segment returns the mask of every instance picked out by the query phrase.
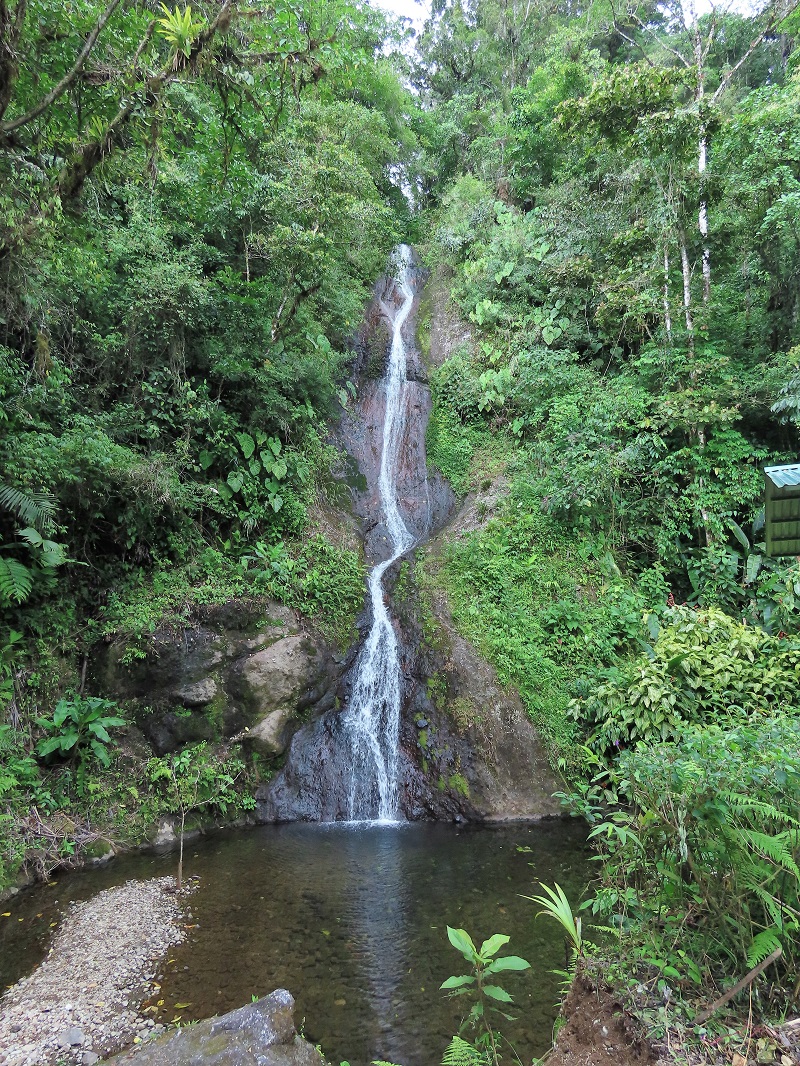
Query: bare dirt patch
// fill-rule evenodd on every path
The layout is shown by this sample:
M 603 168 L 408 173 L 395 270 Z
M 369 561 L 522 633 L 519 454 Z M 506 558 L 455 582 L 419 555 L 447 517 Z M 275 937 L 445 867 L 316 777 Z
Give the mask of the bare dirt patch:
M 547 1066 L 646 1066 L 656 1061 L 651 1047 L 632 1016 L 628 1013 L 610 988 L 601 981 L 596 981 L 584 973 L 578 973 L 562 1008 L 563 1026 L 558 1033 L 554 1049 L 546 1058 Z

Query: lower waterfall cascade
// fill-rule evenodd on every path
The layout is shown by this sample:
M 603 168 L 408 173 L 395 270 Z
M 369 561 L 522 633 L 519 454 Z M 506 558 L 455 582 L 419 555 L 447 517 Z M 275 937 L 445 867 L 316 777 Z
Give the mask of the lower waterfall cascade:
M 384 597 L 383 579 L 387 569 L 413 546 L 414 538 L 400 514 L 397 499 L 397 474 L 400 450 L 406 423 L 407 353 L 402 330 L 412 307 L 414 295 L 410 280 L 412 256 L 409 246 L 401 245 L 396 254 L 397 284 L 404 301 L 395 312 L 392 323 L 392 339 L 388 365 L 383 384 L 386 398 L 378 489 L 390 546 L 390 556 L 375 565 L 369 575 L 368 586 L 373 618 L 370 631 L 357 661 L 352 695 L 342 718 L 344 738 L 349 742 L 352 755 L 348 802 L 350 820 L 357 821 L 373 820 L 392 822 L 398 820 L 398 797 L 397 776 L 401 697 L 401 673 L 397 638 Z

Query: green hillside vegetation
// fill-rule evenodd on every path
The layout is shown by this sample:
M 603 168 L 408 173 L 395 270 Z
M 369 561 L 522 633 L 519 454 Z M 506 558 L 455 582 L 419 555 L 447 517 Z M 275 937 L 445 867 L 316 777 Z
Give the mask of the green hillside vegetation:
M 564 806 L 589 822 L 601 862 L 590 911 L 607 931 L 597 953 L 619 984 L 633 988 L 655 1031 L 693 1021 L 699 1009 L 780 948 L 780 955 L 752 985 L 753 1009 L 771 1017 L 797 1008 L 800 968 L 800 560 L 765 556 L 762 466 L 800 458 L 800 15 L 790 0 L 771 0 L 754 16 L 663 3 L 558 5 L 487 0 L 437 0 L 413 50 L 404 26 L 357 0 L 277 0 L 266 9 L 248 0 L 182 4 L 0 1 L 0 884 L 11 883 L 25 860 L 40 876 L 105 839 L 138 842 L 158 815 L 175 809 L 166 767 L 117 747 L 124 713 L 85 674 L 102 641 L 122 644 L 128 662 L 145 654 L 151 632 L 207 605 L 270 596 L 304 613 L 344 648 L 363 602 L 364 560 L 327 536 L 314 517 L 325 489 L 345 468 L 328 435 L 354 394 L 352 341 L 373 285 L 399 240 L 414 243 L 434 282 L 423 333 L 441 299 L 464 335 L 433 369 L 428 458 L 475 507 L 479 521 L 425 564 L 448 595 L 456 625 L 519 693 L 564 778 Z M 249 805 L 260 768 L 223 744 L 178 753 L 197 775 L 198 806 L 220 813 Z
M 621 980 L 639 988 L 663 1033 L 665 996 L 672 1019 L 694 1017 L 693 999 L 709 999 L 780 946 L 783 954 L 754 988 L 763 1009 L 788 1007 L 798 982 L 800 721 L 800 572 L 797 559 L 769 559 L 764 547 L 763 465 L 797 460 L 797 396 L 800 353 L 800 64 L 793 44 L 798 14 L 772 4 L 754 19 L 717 13 L 694 20 L 678 7 L 593 5 L 580 12 L 458 0 L 437 5 L 418 46 L 417 85 L 440 119 L 421 180 L 430 220 L 422 254 L 469 336 L 433 372 L 434 406 L 428 456 L 475 505 L 482 522 L 441 551 L 434 570 L 451 595 L 455 621 L 520 693 L 569 781 L 564 805 L 589 820 L 603 864 L 592 913 L 615 932 L 609 949 Z
M 6 836 L 0 870 L 10 878 L 27 850 L 42 847 L 45 867 L 79 849 L 80 832 L 133 841 L 162 806 L 141 766 L 105 769 L 89 746 L 82 759 L 36 759 L 37 716 L 50 712 L 62 695 L 81 704 L 86 662 L 95 658 L 98 641 L 123 642 L 127 659 L 145 654 L 149 633 L 165 622 L 181 623 L 202 607 L 237 597 L 273 596 L 315 619 L 329 635 L 347 645 L 363 600 L 364 565 L 358 555 L 315 532 L 312 513 L 322 485 L 338 475 L 340 457 L 325 441 L 329 424 L 348 401 L 349 346 L 372 286 L 407 223 L 409 208 L 395 181 L 412 160 L 417 142 L 411 96 L 400 80 L 402 33 L 378 13 L 355 3 L 194 3 L 191 8 L 83 0 L 77 4 L 0 4 L 0 126 L 0 657 L 6 718 L 0 791 Z M 247 776 L 237 763 L 234 775 L 248 794 Z M 86 763 L 93 791 L 77 775 Z

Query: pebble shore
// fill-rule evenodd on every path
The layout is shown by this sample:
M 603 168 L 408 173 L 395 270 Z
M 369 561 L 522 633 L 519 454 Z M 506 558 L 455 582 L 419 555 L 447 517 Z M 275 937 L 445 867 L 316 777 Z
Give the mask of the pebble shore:
M 184 938 L 182 899 L 186 893 L 176 894 L 171 876 L 144 881 L 133 881 L 104 891 L 88 901 L 71 905 L 55 935 L 48 956 L 32 974 L 16 983 L 0 1000 L 0 1066 L 92 1066 L 99 1058 L 162 1029 L 138 1013 L 138 1008 L 152 990 L 152 984 L 167 949 Z

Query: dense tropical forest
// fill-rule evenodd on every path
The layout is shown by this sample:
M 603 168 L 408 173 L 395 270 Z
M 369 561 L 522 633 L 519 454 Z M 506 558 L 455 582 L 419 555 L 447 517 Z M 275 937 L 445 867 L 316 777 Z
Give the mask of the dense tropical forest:
M 762 467 L 797 460 L 800 388 L 800 12 L 787 0 L 748 14 L 675 2 L 544 4 L 537 0 L 436 0 L 420 33 L 358 0 L 202 0 L 185 8 L 141 0 L 0 0 L 0 816 L 2 881 L 10 884 L 26 861 L 45 876 L 95 836 L 135 842 L 159 813 L 194 805 L 247 807 L 260 768 L 237 752 L 200 745 L 168 756 L 119 760 L 115 738 L 128 713 L 92 680 L 97 650 L 114 643 L 133 662 L 157 627 L 238 597 L 269 596 L 305 614 L 345 648 L 364 602 L 364 559 L 317 520 L 320 505 L 347 466 L 329 433 L 355 395 L 353 340 L 374 284 L 398 241 L 413 243 L 428 274 L 420 327 L 434 394 L 427 458 L 479 512 L 479 526 L 416 565 L 420 585 L 445 590 L 458 628 L 521 696 L 564 780 L 564 807 L 587 820 L 601 861 L 588 915 L 607 930 L 592 947 L 572 924 L 575 953 L 611 956 L 618 981 L 642 988 L 640 1007 L 663 1029 L 770 957 L 771 964 L 751 987 L 754 1009 L 776 1015 L 797 1003 L 800 974 L 800 564 L 765 555 Z M 433 325 L 445 316 L 456 340 L 443 352 Z

